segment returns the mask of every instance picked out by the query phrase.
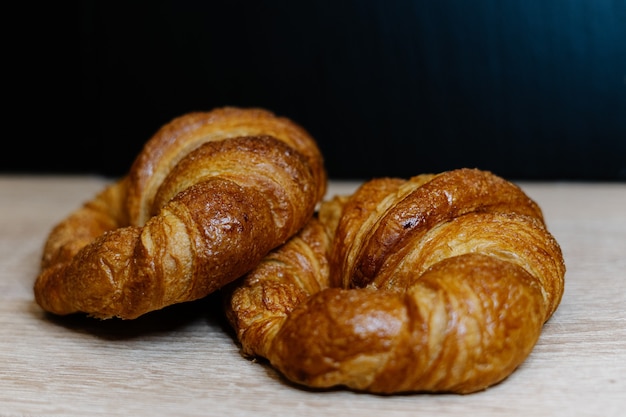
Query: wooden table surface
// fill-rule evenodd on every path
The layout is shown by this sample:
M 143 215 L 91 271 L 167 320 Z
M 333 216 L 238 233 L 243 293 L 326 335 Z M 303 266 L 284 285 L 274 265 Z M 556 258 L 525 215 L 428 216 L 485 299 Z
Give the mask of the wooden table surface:
M 51 227 L 103 187 L 107 180 L 95 177 L 0 176 L 0 416 L 229 416 L 366 416 L 436 415 L 440 417 L 457 415 L 496 416 L 626 416 L 626 184 L 576 183 L 520 183 L 523 189 L 542 206 L 549 228 L 560 243 L 567 263 L 566 290 L 560 308 L 545 326 L 541 338 L 528 359 L 505 382 L 479 393 L 467 395 L 425 395 L 380 396 L 339 390 L 314 393 L 288 384 L 266 365 L 243 358 L 222 319 L 214 295 L 200 301 L 170 307 L 132 321 L 99 321 L 79 316 L 60 318 L 44 314 L 34 301 L 32 287 L 38 269 L 42 246 Z M 329 194 L 349 192 L 358 184 L 331 182 Z

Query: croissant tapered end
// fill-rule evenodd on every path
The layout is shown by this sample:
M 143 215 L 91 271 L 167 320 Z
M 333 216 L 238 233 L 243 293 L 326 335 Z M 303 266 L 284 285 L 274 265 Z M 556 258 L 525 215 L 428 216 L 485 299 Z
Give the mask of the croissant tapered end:
M 270 257 L 283 260 L 270 269 L 261 266 L 252 270 L 227 293 L 225 303 L 229 318 L 247 355 L 264 357 L 291 381 L 310 387 L 324 388 L 342 386 L 361 391 L 391 394 L 403 392 L 445 392 L 470 393 L 485 389 L 505 379 L 527 358 L 539 338 L 543 325 L 558 307 L 563 293 L 565 266 L 559 245 L 547 229 L 539 206 L 517 186 L 485 171 L 462 169 L 434 175 L 422 175 L 409 179 L 375 179 L 364 184 L 352 195 L 331 198 L 320 205 L 319 218 L 331 239 L 321 238 L 315 245 L 326 248 L 329 268 L 297 280 L 290 278 L 299 267 L 295 259 L 280 255 L 289 245 L 276 249 Z M 287 309 L 268 308 L 262 295 L 267 292 L 300 295 L 289 299 Z
M 330 246 L 330 236 L 322 223 L 313 217 L 302 230 L 281 247 L 266 256 L 243 282 L 236 281 L 223 288 L 222 292 L 225 302 L 226 315 L 238 332 L 237 337 L 242 343 L 244 355 L 253 356 L 259 355 L 266 357 L 270 354 L 276 332 L 295 307 L 314 294 L 329 286 L 329 269 L 328 258 Z
M 312 216 L 326 188 L 326 176 L 321 155 L 314 140 L 299 125 L 261 109 L 242 109 L 229 107 L 204 113 L 190 113 L 174 120 L 160 129 L 139 154 L 128 175 L 99 194 L 58 224 L 48 236 L 42 259 L 42 269 L 34 285 L 35 299 L 44 310 L 60 315 L 81 312 L 99 318 L 117 317 L 131 319 L 172 304 L 199 299 L 220 288 L 250 270 L 272 249 L 282 244 L 301 229 Z

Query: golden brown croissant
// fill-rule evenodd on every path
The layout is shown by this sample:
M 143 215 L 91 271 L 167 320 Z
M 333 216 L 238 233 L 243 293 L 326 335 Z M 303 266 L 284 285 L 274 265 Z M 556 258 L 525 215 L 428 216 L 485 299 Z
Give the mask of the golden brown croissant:
M 340 386 L 376 393 L 425 392 L 472 393 L 497 383 L 512 373 L 532 351 L 544 324 L 558 307 L 563 291 L 565 268 L 560 247 L 545 226 L 540 208 L 519 187 L 488 172 L 461 168 L 436 175 L 420 175 L 409 180 L 377 179 L 364 183 L 352 196 L 339 196 L 322 203 L 318 220 L 313 218 L 302 232 L 266 257 L 261 264 L 242 279 L 230 284 L 223 290 L 227 317 L 235 330 L 244 355 L 263 357 L 294 383 L 321 388 Z
M 305 130 L 293 122 L 264 110 L 227 107 L 207 112 L 190 113 L 175 119 L 160 129 L 146 144 L 126 176 L 110 186 L 58 224 L 51 232 L 44 247 L 41 272 L 34 285 L 35 300 L 45 310 L 60 315 L 82 312 L 98 318 L 118 317 L 130 319 L 166 306 L 203 297 L 250 270 L 271 250 L 299 231 L 311 217 L 325 192 L 326 178 L 322 157 L 315 141 Z

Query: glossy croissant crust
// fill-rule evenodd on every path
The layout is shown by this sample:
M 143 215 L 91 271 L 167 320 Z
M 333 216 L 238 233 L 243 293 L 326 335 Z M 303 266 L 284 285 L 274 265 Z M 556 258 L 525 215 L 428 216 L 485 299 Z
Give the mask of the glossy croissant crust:
M 376 393 L 427 392 L 472 393 L 502 381 L 522 363 L 536 344 L 543 326 L 558 307 L 563 293 L 565 267 L 560 247 L 546 228 L 540 208 L 517 186 L 490 173 L 471 169 L 459 169 L 435 175 L 422 175 L 409 179 L 376 179 L 363 184 L 352 196 L 338 196 L 323 203 L 319 212 L 298 235 L 274 251 L 242 279 L 227 285 L 223 292 L 226 313 L 246 356 L 267 358 L 288 380 L 310 387 L 325 388 L 339 386 Z
M 250 270 L 272 249 L 282 244 L 302 228 L 312 215 L 326 188 L 326 175 L 321 154 L 315 141 L 304 129 L 293 122 L 265 110 L 228 107 L 211 111 L 185 114 L 165 125 L 147 142 L 126 176 L 108 187 L 57 225 L 49 235 L 44 248 L 41 269 L 34 286 L 35 299 L 44 310 L 61 315 L 80 312 L 102 319 L 113 317 L 131 319 L 166 306 L 203 297 Z
M 560 247 L 546 227 L 540 208 L 517 186 L 487 171 L 462 169 L 404 179 L 380 178 L 366 182 L 353 194 L 322 201 L 326 191 L 326 174 L 318 145 L 303 128 L 266 110 L 226 107 L 211 111 L 186 114 L 163 126 L 146 144 L 125 176 L 106 188 L 55 226 L 47 238 L 34 290 L 36 302 L 46 311 L 61 315 L 82 312 L 94 317 L 131 319 L 169 305 L 199 299 L 221 288 L 226 315 L 246 356 L 263 357 L 292 382 L 314 388 L 344 387 L 373 393 L 432 392 L 475 393 L 505 379 L 525 360 L 537 342 L 544 324 L 556 310 L 563 294 L 565 267 Z

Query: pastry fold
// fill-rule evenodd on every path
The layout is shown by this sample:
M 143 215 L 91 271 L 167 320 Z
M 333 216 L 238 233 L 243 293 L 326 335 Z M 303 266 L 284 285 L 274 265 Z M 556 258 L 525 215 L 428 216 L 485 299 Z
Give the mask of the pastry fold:
M 252 269 L 271 250 L 284 243 L 307 223 L 326 190 L 326 175 L 321 154 L 314 139 L 301 127 L 292 121 L 262 109 L 226 107 L 207 112 L 189 113 L 167 123 L 146 143 L 127 174 L 72 213 L 51 231 L 44 246 L 41 269 L 34 286 L 35 300 L 45 311 L 61 315 L 82 312 L 100 319 L 115 317 L 130 319 L 173 304 L 202 298 Z
M 505 379 L 526 359 L 537 342 L 544 324 L 556 310 L 563 294 L 565 266 L 559 245 L 547 229 L 540 208 L 519 187 L 491 173 L 474 169 L 458 169 L 434 175 L 420 175 L 410 179 L 376 179 L 366 182 L 351 196 L 338 196 L 322 203 L 317 217 L 310 221 L 302 232 L 269 255 L 245 277 L 228 285 L 223 293 L 226 314 L 247 357 L 264 357 L 285 376 L 295 383 L 318 388 L 342 386 L 373 393 L 430 392 L 469 393 L 482 390 Z

